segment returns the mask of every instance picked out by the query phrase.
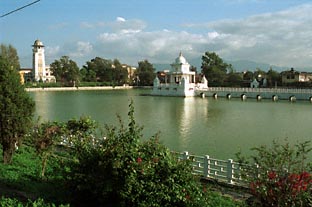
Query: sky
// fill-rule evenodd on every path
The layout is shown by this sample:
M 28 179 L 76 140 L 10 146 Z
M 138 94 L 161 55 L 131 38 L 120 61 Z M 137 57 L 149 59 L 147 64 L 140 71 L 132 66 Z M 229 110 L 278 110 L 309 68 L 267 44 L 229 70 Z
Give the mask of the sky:
M 312 0 L 159 0 L 155 1 L 145 0 L 42 0 L 30 6 L 6 16 L 0 18 L 0 43 L 13 45 L 17 50 L 22 68 L 32 67 L 32 45 L 36 39 L 41 40 L 45 46 L 46 64 L 50 63 L 64 55 L 68 56 L 77 63 L 80 67 L 95 57 L 99 57 L 107 59 L 117 59 L 122 63 L 136 66 L 139 61 L 146 60 L 152 63 L 160 63 L 171 64 L 181 51 L 187 60 L 199 58 L 207 51 L 217 53 L 222 59 L 231 61 L 245 60 L 285 67 L 301 67 L 312 68 Z M 36 0 L 0 0 L 0 16 L 35 1 Z

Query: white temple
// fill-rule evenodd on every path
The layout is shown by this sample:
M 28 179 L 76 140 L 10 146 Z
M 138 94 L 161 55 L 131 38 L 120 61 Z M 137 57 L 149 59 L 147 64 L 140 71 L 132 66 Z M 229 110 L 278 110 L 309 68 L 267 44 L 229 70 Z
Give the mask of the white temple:
M 184 97 L 195 96 L 196 89 L 203 88 L 208 88 L 208 83 L 205 77 L 203 77 L 202 83 L 195 83 L 195 75 L 196 75 L 195 71 L 190 71 L 190 65 L 183 56 L 180 51 L 179 57 L 176 58 L 174 63 L 171 64 L 171 69 L 166 75 L 165 79 L 165 83 L 161 83 L 157 76 L 154 80 L 152 95 L 167 96 L 182 96 Z

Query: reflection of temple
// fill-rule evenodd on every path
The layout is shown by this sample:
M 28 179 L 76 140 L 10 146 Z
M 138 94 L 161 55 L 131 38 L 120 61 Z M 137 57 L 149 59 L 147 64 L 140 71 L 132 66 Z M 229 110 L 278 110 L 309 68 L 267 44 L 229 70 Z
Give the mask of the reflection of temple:
M 195 71 L 190 71 L 190 65 L 183 56 L 181 52 L 177 58 L 176 58 L 174 63 L 171 64 L 171 70 L 165 74 L 165 83 L 161 83 L 158 77 L 155 78 L 153 88 L 152 95 L 169 96 L 182 96 L 186 97 L 190 96 L 194 96 L 196 88 L 207 88 L 207 81 L 204 76 L 202 83 L 195 83 Z

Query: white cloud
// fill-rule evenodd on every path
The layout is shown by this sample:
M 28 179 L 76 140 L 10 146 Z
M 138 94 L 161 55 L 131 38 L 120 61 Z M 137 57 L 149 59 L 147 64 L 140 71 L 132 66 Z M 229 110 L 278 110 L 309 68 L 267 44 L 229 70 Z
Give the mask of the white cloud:
M 200 24 L 189 24 L 188 27 L 204 27 L 212 31 L 208 33 L 208 39 L 210 39 L 208 49 L 212 47 L 218 54 L 227 59 L 241 59 L 250 60 L 285 66 L 303 67 L 312 65 L 311 53 L 312 45 L 310 42 L 310 38 L 312 35 L 312 16 L 310 15 L 312 11 L 312 4 L 306 4 L 301 6 L 296 7 L 286 10 L 274 13 L 268 13 L 249 17 L 244 19 L 236 20 L 222 20 Z
M 91 53 L 93 49 L 93 47 L 90 42 L 86 42 L 78 41 L 75 46 L 75 48 L 73 52 L 69 54 L 69 56 L 74 58 L 77 57 L 83 57 Z
M 47 46 L 45 50 L 45 55 L 48 56 L 54 56 L 59 53 L 60 49 L 60 46 L 56 45 L 58 46 L 50 47 L 52 46 Z
M 107 22 L 109 21 L 91 22 L 85 22 L 85 21 L 80 23 L 80 27 L 85 29 L 98 28 L 102 28 L 108 31 L 108 32 L 121 33 L 134 33 L 142 31 L 145 27 L 146 29 L 146 24 L 144 21 L 137 19 L 132 19 L 126 20 L 125 18 L 121 17 L 117 17 L 115 21 Z
M 116 20 L 118 22 L 125 22 L 126 21 L 125 18 L 121 17 L 117 17 Z
M 154 63 L 171 63 L 181 50 L 187 59 L 200 58 L 207 51 L 213 51 L 220 55 L 224 60 L 249 60 L 266 63 L 290 67 L 312 66 L 312 45 L 311 41 L 312 33 L 312 4 L 305 4 L 305 5 L 274 13 L 269 13 L 253 16 L 243 19 L 230 20 L 230 19 L 211 22 L 206 22 L 199 24 L 191 23 L 187 25 L 183 25 L 187 31 L 174 31 L 168 28 L 160 30 L 148 31 L 147 25 L 144 21 L 137 19 L 126 19 L 122 17 L 118 17 L 114 20 L 110 22 L 98 22 L 94 23 L 86 22 L 80 24 L 86 28 L 98 28 L 101 32 L 95 37 L 91 35 L 90 40 L 71 43 L 65 46 L 62 51 L 68 51 L 72 57 L 80 58 L 78 62 L 83 63 L 97 56 L 111 59 L 116 58 L 125 63 L 134 64 L 141 60 L 146 59 Z M 56 53 L 61 48 L 54 48 Z M 195 31 L 200 27 L 201 33 Z

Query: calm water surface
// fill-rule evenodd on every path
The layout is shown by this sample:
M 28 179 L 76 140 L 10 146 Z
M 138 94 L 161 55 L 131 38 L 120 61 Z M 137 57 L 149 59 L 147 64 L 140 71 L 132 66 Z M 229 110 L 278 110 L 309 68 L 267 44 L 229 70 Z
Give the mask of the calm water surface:
M 222 159 L 235 158 L 234 154 L 240 150 L 248 154 L 250 148 L 262 144 L 270 144 L 273 139 L 288 140 L 293 143 L 299 141 L 310 140 L 312 131 L 311 125 L 312 121 L 312 104 L 308 102 L 300 102 L 292 103 L 285 101 L 273 102 L 269 100 L 258 101 L 249 99 L 243 103 L 240 99 L 227 100 L 220 98 L 216 100 L 209 98 L 202 99 L 197 97 L 191 98 L 143 96 L 139 95 L 150 91 L 139 90 L 110 90 L 106 91 L 75 91 L 53 92 L 30 92 L 36 103 L 36 114 L 44 120 L 64 121 L 86 115 L 102 124 L 118 124 L 116 113 L 127 121 L 128 106 L 132 98 L 134 102 L 135 112 L 135 118 L 138 124 L 144 126 L 143 134 L 147 139 L 159 131 L 162 142 L 172 150 L 181 151 L 187 151 L 200 155 L 208 154 L 212 157 Z

